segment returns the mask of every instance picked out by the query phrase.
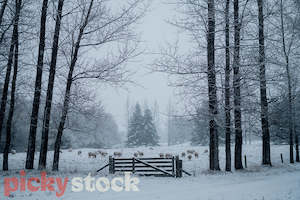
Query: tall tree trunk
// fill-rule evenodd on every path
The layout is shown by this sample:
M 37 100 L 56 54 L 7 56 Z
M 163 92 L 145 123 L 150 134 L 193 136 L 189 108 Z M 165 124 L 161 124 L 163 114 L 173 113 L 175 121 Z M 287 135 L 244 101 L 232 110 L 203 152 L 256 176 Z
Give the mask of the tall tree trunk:
M 265 59 L 265 47 L 264 42 L 265 44 L 264 37 L 264 21 L 263 4 L 263 0 L 257 0 L 258 7 L 259 35 L 259 53 L 260 75 L 260 91 L 261 115 L 262 137 L 262 164 L 265 165 L 271 165 L 270 148 L 270 138 L 268 112 L 268 105 L 266 87 L 266 80 Z
M 9 113 L 7 121 L 6 130 L 6 140 L 3 157 L 3 170 L 8 170 L 8 156 L 11 144 L 11 130 L 14 112 L 15 98 L 16 82 L 17 78 L 18 66 L 18 55 L 19 51 L 18 36 L 18 28 L 20 13 L 22 0 L 16 0 L 15 5 L 16 3 L 16 14 L 13 33 L 14 35 L 14 42 L 13 42 L 15 46 L 14 49 L 14 69 L 12 82 L 11 87 L 11 96 Z
M 4 0 L 1 7 L 0 14 L 0 28 L 2 24 L 2 23 L 5 10 L 7 6 L 8 0 Z
M 231 118 L 230 97 L 231 94 L 230 89 L 230 75 L 231 71 L 230 66 L 230 43 L 229 16 L 230 0 L 226 0 L 225 18 L 226 24 L 225 30 L 226 56 L 225 79 L 225 127 L 226 142 L 225 140 L 226 146 L 225 150 L 226 156 L 226 163 L 225 170 L 227 171 L 231 171 Z
M 235 132 L 235 169 L 243 169 L 242 160 L 242 144 L 243 140 L 242 135 L 241 112 L 241 103 L 240 86 L 240 82 L 241 76 L 239 70 L 240 72 L 240 32 L 241 26 L 239 16 L 239 0 L 234 0 L 234 33 L 234 56 L 233 67 L 234 75 L 233 79 L 234 95 L 234 110 Z
M 46 102 L 44 110 L 44 114 L 42 130 L 42 136 L 40 153 L 39 162 L 39 169 L 42 169 L 41 170 L 46 168 L 47 155 L 48 145 L 48 141 L 49 127 L 51 111 L 52 101 L 53 92 L 55 77 L 57 59 L 58 49 L 59 39 L 60 29 L 64 0 L 59 0 L 58 5 L 56 20 L 54 36 L 53 41 L 52 54 L 50 68 L 48 84 L 46 100 Z
M 94 0 L 90 0 L 89 8 L 85 17 L 85 21 L 83 23 L 80 28 L 79 33 L 75 46 L 74 54 L 72 56 L 71 62 L 68 75 L 66 88 L 65 93 L 64 102 L 62 110 L 62 113 L 55 143 L 54 152 L 54 156 L 52 170 L 54 171 L 58 171 L 59 165 L 59 157 L 61 142 L 62 137 L 66 118 L 67 117 L 70 99 L 71 88 L 73 80 L 73 72 L 77 61 L 79 49 L 80 49 L 80 43 L 86 27 L 88 24 L 90 15 L 93 5 Z
M 40 34 L 39 49 L 38 54 L 37 71 L 36 76 L 35 87 L 33 103 L 31 118 L 30 129 L 29 134 L 28 145 L 26 163 L 26 169 L 33 169 L 34 163 L 35 148 L 36 138 L 36 133 L 38 122 L 38 118 L 40 102 L 41 91 L 42 79 L 43 65 L 45 46 L 46 23 L 48 4 L 48 0 L 43 0 L 40 29 Z
M 210 120 L 209 124 L 210 130 L 210 170 L 220 170 L 219 166 L 218 149 L 218 129 L 216 121 L 217 116 L 218 112 L 217 105 L 217 92 L 216 83 L 215 60 L 215 11 L 214 0 L 208 0 L 208 22 L 207 45 L 207 51 L 208 73 L 208 88 L 209 106 L 209 110 Z
M 280 8 L 281 16 L 281 25 L 282 43 L 283 51 L 285 58 L 286 63 L 285 63 L 287 79 L 288 89 L 288 111 L 289 135 L 290 153 L 290 163 L 294 163 L 294 155 L 293 148 L 294 144 L 293 137 L 293 121 L 294 123 L 293 116 L 293 109 L 292 104 L 293 106 L 292 90 L 291 77 L 289 63 L 289 57 L 288 53 L 286 49 L 285 34 L 284 22 L 283 15 L 283 1 L 281 0 Z
M 6 74 L 2 92 L 1 104 L 0 111 L 0 141 L 1 143 L 2 129 L 3 125 L 5 116 L 7 99 L 9 85 L 12 67 L 13 62 L 14 50 L 17 37 L 17 22 L 19 19 L 19 17 L 16 12 L 15 15 L 13 22 L 14 20 L 14 26 L 12 35 L 11 40 L 9 52 L 8 56 L 8 60 L 6 70 Z
M 299 137 L 298 133 L 295 133 L 295 138 L 296 152 L 296 162 L 300 162 L 299 151 Z

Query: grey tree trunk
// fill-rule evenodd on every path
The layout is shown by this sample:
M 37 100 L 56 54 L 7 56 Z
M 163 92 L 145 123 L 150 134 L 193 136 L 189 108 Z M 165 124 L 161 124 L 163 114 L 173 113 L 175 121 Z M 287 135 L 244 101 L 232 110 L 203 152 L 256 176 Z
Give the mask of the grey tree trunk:
M 58 171 L 59 165 L 59 158 L 61 142 L 62 137 L 66 119 L 68 112 L 69 105 L 70 99 L 71 88 L 73 80 L 73 72 L 77 61 L 79 49 L 80 49 L 80 43 L 86 27 L 88 24 L 90 15 L 93 5 L 94 0 L 90 0 L 90 2 L 88 10 L 83 23 L 80 28 L 79 33 L 75 46 L 74 54 L 72 56 L 71 62 L 68 75 L 66 88 L 65 92 L 63 108 L 62 109 L 62 113 L 55 143 L 54 152 L 54 156 L 52 170 L 54 171 Z
M 296 136 L 295 137 L 296 151 L 296 162 L 300 162 L 299 153 L 299 137 L 297 133 L 295 134 Z
M 42 79 L 43 65 L 45 46 L 46 23 L 48 4 L 48 0 L 43 0 L 42 12 L 41 14 L 40 35 L 39 48 L 38 55 L 37 70 L 35 83 L 35 87 L 33 103 L 31 118 L 29 135 L 28 144 L 26 163 L 25 169 L 33 169 L 34 163 L 35 148 L 36 138 L 36 133 L 38 122 L 38 118 L 40 102 L 41 91 Z
M 48 145 L 49 123 L 50 123 L 51 110 L 53 93 L 53 92 L 55 77 L 57 58 L 58 50 L 59 38 L 61 22 L 63 5 L 64 4 L 64 0 L 59 0 L 58 5 L 56 20 L 54 35 L 53 41 L 52 54 L 50 68 L 48 84 L 46 100 L 46 102 L 44 110 L 44 114 L 42 130 L 42 136 L 40 153 L 39 162 L 39 167 L 37 167 L 41 170 L 46 168 L 47 155 Z
M 265 50 L 264 29 L 264 23 L 263 0 L 257 0 L 258 7 L 259 35 L 259 53 L 260 75 L 260 93 L 261 115 L 262 137 L 262 164 L 265 165 L 271 165 L 270 146 L 270 138 L 268 112 L 268 105 L 266 87 L 266 79 L 265 58 Z
M 8 91 L 10 80 L 11 73 L 12 69 L 14 52 L 15 45 L 17 37 L 17 30 L 18 32 L 16 25 L 18 24 L 16 23 L 19 19 L 19 14 L 18 16 L 16 12 L 13 22 L 14 20 L 14 26 L 12 35 L 11 40 L 10 47 L 8 55 L 8 60 L 6 70 L 6 74 L 2 92 L 1 104 L 0 111 L 0 140 L 1 142 L 2 133 L 2 129 L 4 121 L 6 111 L 6 107 Z
M 234 96 L 234 110 L 235 132 L 235 169 L 243 169 L 242 160 L 242 145 L 243 139 L 242 134 L 241 113 L 241 103 L 240 86 L 240 82 L 241 76 L 239 70 L 240 72 L 240 31 L 241 27 L 239 15 L 239 0 L 234 0 L 234 54 L 233 68 L 234 74 L 233 78 Z
M 230 34 L 229 29 L 230 27 L 229 16 L 230 0 L 226 0 L 225 17 L 226 26 L 225 29 L 225 34 L 226 56 L 226 61 L 225 66 L 226 64 L 225 71 L 225 128 L 225 136 L 226 136 L 225 140 L 226 148 L 225 146 L 226 159 L 226 163 L 225 170 L 227 171 L 231 171 L 231 111 L 230 98 L 231 94 L 230 89 L 230 76 L 231 72 L 230 63 Z
M 283 51 L 285 58 L 285 62 L 287 80 L 288 88 L 288 106 L 289 130 L 289 134 L 290 154 L 290 163 L 294 163 L 294 155 L 293 148 L 294 144 L 293 137 L 293 121 L 294 123 L 293 116 L 293 107 L 292 88 L 291 78 L 289 62 L 289 57 L 288 53 L 286 49 L 285 32 L 283 14 L 283 1 L 281 0 L 280 8 L 281 16 L 281 23 L 282 43 Z
M 215 60 L 215 11 L 214 0 L 208 0 L 208 24 L 207 43 L 207 47 L 208 77 L 208 88 L 209 106 L 209 110 L 210 120 L 209 124 L 210 130 L 210 170 L 220 170 L 219 166 L 218 147 L 218 129 L 216 120 L 218 112 L 217 105 L 217 92 L 216 83 Z
M 5 10 L 7 6 L 8 0 L 4 0 L 1 7 L 0 14 L 0 28 L 2 24 L 2 23 Z
M 13 77 L 11 85 L 11 95 L 9 112 L 7 121 L 6 130 L 6 140 L 3 157 L 3 170 L 8 170 L 8 155 L 10 150 L 11 142 L 11 130 L 14 113 L 15 97 L 16 83 L 17 79 L 18 67 L 18 55 L 19 51 L 18 36 L 18 29 L 19 21 L 21 6 L 22 1 L 20 0 L 16 0 L 15 5 L 16 3 L 16 15 L 14 25 L 13 36 L 14 40 L 11 44 L 15 46 L 14 49 L 14 68 Z

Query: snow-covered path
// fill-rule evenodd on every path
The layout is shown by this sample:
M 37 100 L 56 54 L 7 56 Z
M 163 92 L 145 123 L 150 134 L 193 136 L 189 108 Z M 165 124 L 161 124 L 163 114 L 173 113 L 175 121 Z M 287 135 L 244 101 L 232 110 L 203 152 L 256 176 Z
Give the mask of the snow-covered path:
M 261 176 L 257 175 L 253 176 L 249 174 L 224 175 L 205 175 L 197 177 L 177 179 L 167 178 L 140 178 L 140 192 L 122 192 L 118 193 L 113 191 L 104 193 L 95 192 L 91 193 L 77 193 L 67 192 L 63 199 L 70 200 L 94 199 L 115 200 L 120 199 L 127 200 L 131 200 L 135 199 L 140 200 L 192 200 L 261 200 L 300 200 L 300 171 L 295 172 L 282 172 L 267 176 Z

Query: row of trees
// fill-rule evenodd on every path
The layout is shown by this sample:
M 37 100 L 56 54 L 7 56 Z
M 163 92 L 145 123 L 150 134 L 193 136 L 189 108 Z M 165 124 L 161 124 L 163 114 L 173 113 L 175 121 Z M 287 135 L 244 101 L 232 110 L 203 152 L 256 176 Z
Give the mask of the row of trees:
M 131 147 L 142 146 L 154 146 L 158 145 L 159 139 L 156 126 L 154 120 L 152 113 L 152 111 L 147 107 L 146 107 L 143 112 L 139 104 L 139 103 L 137 103 L 132 114 L 129 116 L 131 116 L 129 120 L 127 138 L 127 146 Z
M 41 130 L 41 139 L 38 169 L 46 169 L 50 125 L 53 115 L 51 111 L 55 102 L 58 102 L 56 108 L 60 115 L 57 120 L 52 169 L 58 171 L 59 156 L 64 130 L 68 121 L 70 110 L 83 107 L 76 106 L 76 99 L 84 100 L 83 94 L 77 93 L 79 88 L 86 88 L 97 83 L 86 80 L 94 79 L 104 83 L 118 85 L 122 82 L 127 81 L 128 72 L 124 67 L 127 61 L 139 55 L 138 46 L 138 38 L 133 29 L 134 25 L 142 18 L 147 8 L 146 1 L 136 0 L 121 1 L 116 6 L 115 1 L 97 0 L 60 0 L 56 1 L 6 0 L 1 2 L 0 11 L 1 41 L 1 55 L 2 73 L 6 74 L 0 78 L 3 84 L 0 113 L 0 130 L 4 130 L 3 126 L 5 121 L 6 138 L 3 163 L 3 170 L 8 170 L 8 155 L 11 145 L 11 126 L 13 121 L 16 89 L 26 94 L 26 98 L 31 99 L 32 105 L 30 120 L 28 121 L 29 133 L 25 169 L 33 169 L 35 157 L 37 131 Z M 98 58 L 89 56 L 96 52 L 100 53 Z M 6 108 L 9 98 L 9 110 L 6 118 Z M 40 108 L 43 104 L 44 111 L 41 115 Z M 17 80 L 18 76 L 22 77 L 22 82 Z M 31 74 L 34 68 L 37 74 Z M 44 75 L 48 75 L 48 79 L 44 80 Z M 32 76 L 36 80 L 31 84 Z M 37 60 L 36 64 L 31 62 Z
M 210 170 L 220 170 L 219 161 L 219 140 L 220 130 L 225 133 L 226 161 L 225 171 L 231 171 L 231 134 L 235 134 L 234 163 L 235 169 L 243 169 L 242 156 L 243 133 L 246 127 L 260 127 L 258 132 L 262 139 L 262 165 L 271 165 L 270 135 L 274 135 L 270 131 L 270 111 L 269 106 L 273 107 L 276 102 L 286 102 L 287 116 L 282 113 L 281 118 L 285 117 L 288 122 L 288 138 L 284 138 L 290 144 L 290 162 L 294 163 L 294 145 L 296 140 L 296 160 L 299 161 L 298 134 L 295 127 L 296 123 L 295 104 L 299 90 L 297 82 L 299 69 L 299 42 L 300 36 L 299 28 L 300 14 L 298 1 L 290 0 L 285 1 L 279 0 L 266 1 L 262 0 L 253 1 L 245 0 L 228 0 L 224 1 L 210 0 L 203 1 L 195 0 L 177 0 L 178 10 L 182 17 L 170 21 L 173 25 L 187 32 L 191 39 L 190 48 L 186 51 L 180 51 L 180 39 L 176 44 L 162 50 L 162 56 L 155 63 L 155 70 L 168 73 L 174 77 L 172 84 L 177 87 L 182 88 L 181 93 L 186 101 L 188 113 L 197 113 L 192 115 L 197 116 L 201 107 L 201 102 L 208 102 L 207 107 L 208 112 L 203 114 L 209 118 L 208 130 L 209 130 Z M 203 98 L 203 94 L 208 94 L 208 101 Z M 282 138 L 287 135 L 281 133 Z

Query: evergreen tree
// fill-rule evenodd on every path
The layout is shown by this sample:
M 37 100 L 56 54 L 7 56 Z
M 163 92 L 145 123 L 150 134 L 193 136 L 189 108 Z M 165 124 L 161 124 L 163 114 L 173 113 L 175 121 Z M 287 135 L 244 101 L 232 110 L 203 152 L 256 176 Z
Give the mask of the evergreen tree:
M 130 119 L 130 121 L 128 127 L 128 133 L 127 138 L 128 136 L 127 142 L 127 146 L 131 147 L 141 145 L 141 137 L 140 137 L 143 132 L 143 117 L 140 105 L 137 103 L 135 107 L 134 111 Z
M 154 146 L 158 145 L 158 139 L 157 131 L 152 114 L 151 110 L 148 108 L 146 108 L 144 112 L 143 123 L 143 131 L 141 137 L 141 144 L 144 145 Z

